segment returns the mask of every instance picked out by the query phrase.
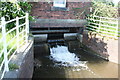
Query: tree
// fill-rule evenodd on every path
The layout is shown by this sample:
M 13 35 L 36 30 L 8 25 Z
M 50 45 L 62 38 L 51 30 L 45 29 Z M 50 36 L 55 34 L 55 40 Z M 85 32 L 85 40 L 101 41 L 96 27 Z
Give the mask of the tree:
M 94 1 L 92 2 L 92 6 L 93 12 L 92 10 L 91 15 L 93 15 L 105 17 L 110 17 L 117 18 L 118 16 L 118 9 L 112 6 L 114 5 L 111 4 L 107 4 L 102 2 Z

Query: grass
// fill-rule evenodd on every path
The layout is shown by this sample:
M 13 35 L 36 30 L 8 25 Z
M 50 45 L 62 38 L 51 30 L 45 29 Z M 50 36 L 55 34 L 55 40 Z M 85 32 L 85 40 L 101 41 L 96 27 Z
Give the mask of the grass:
M 15 43 L 16 45 L 16 39 L 14 39 L 7 47 L 7 51 L 9 51 L 12 47 Z M 6 38 L 7 40 L 6 39 L 7 43 L 14 37 L 14 36 L 10 34 L 8 34 Z M 8 59 L 10 56 L 11 54 L 12 56 L 12 54 L 16 49 L 16 47 L 14 47 L 10 52 L 8 55 Z M 3 42 L 1 42 L 0 45 L 0 53 L 3 49 Z M 1 64 L 4 58 L 3 54 L 2 57 L 0 59 L 0 64 Z M 2 34 L 0 32 L 0 40 L 2 38 Z
M 7 46 L 7 52 L 10 52 L 7 57 L 8 57 L 8 60 L 11 56 L 16 51 L 17 48 L 17 45 L 16 44 L 17 44 L 17 38 L 15 36 L 16 36 L 16 30 L 11 32 L 11 33 L 7 34 L 7 36 L 6 36 L 6 41 L 8 45 Z M 22 39 L 22 37 L 23 35 L 21 34 L 21 35 L 19 35 L 19 39 L 21 39 L 21 41 L 19 41 L 19 44 L 22 44 L 22 42 L 24 42 L 24 39 Z M 0 42 L 0 54 L 3 49 L 3 42 Z M 0 58 L 0 64 L 1 64 L 4 58 L 4 55 L 2 55 L 2 57 Z M 0 39 L 2 38 L 2 34 L 0 29 Z M 21 29 L 21 31 L 24 29 Z M 13 49 L 11 49 L 13 47 Z M 13 39 L 13 40 L 12 39 Z M 12 41 L 11 40 L 12 40 Z M 11 42 L 10 42 L 11 41 Z M 9 43 L 9 44 L 8 43 Z M 11 50 L 10 49 L 11 49 Z
M 15 64 L 11 63 L 8 65 L 10 70 L 20 69 L 19 68 L 19 66 Z

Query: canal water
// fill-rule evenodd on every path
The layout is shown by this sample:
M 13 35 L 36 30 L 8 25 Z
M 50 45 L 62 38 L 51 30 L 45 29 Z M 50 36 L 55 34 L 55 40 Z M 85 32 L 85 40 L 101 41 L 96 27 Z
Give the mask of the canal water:
M 85 50 L 82 46 L 78 41 L 72 41 L 54 42 L 50 43 L 50 40 L 49 43 L 41 43 L 37 44 L 34 46 L 35 56 L 35 64 L 33 78 L 118 78 L 118 65 L 114 63 L 101 59 L 101 58 L 90 53 L 88 52 L 90 51 Z

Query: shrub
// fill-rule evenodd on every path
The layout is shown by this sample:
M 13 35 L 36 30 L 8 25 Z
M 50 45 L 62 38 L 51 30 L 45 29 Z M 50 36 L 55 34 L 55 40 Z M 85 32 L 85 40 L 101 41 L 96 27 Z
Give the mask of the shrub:
M 92 9 L 93 9 L 91 13 L 91 15 L 95 16 L 93 15 L 104 17 L 117 18 L 118 16 L 118 9 L 117 8 L 112 5 L 114 4 L 109 4 L 101 2 L 95 1 L 93 1 L 92 4 Z
M 25 16 L 25 13 L 28 12 L 28 14 L 31 10 L 32 5 L 27 2 L 15 2 L 17 3 L 9 2 L 1 2 L 1 6 L 0 10 L 1 8 L 0 12 L 1 10 L 0 15 L 1 17 L 5 17 L 6 21 L 8 21 L 17 17 L 18 15 L 18 17 Z M 8 29 L 10 29 L 14 27 L 15 27 L 15 22 L 12 23 L 8 25 L 7 26 Z M 33 19 L 31 15 L 29 18 L 31 21 Z M 24 21 L 22 20 L 19 22 L 21 23 Z

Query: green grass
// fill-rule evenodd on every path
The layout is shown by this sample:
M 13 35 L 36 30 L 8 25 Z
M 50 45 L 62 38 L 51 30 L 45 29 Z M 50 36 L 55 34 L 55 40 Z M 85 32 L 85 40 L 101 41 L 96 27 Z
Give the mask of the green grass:
M 15 43 L 16 45 L 16 39 L 14 39 L 7 47 L 7 51 L 9 51 L 12 47 Z M 10 34 L 8 34 L 6 38 L 7 44 L 14 36 Z M 16 49 L 16 47 L 12 49 L 8 55 L 8 59 L 10 56 L 11 54 L 12 56 L 12 54 Z M 0 45 L 0 53 L 3 49 L 3 42 L 1 42 Z M 2 61 L 3 61 L 4 57 L 2 54 L 2 57 L 0 59 L 0 65 Z M 2 36 L 2 35 L 0 32 L 0 40 Z
M 19 68 L 19 66 L 15 64 L 11 63 L 8 65 L 10 70 L 20 69 Z
M 8 46 L 7 46 L 7 52 L 9 52 L 10 51 L 10 53 L 8 54 L 8 60 L 10 57 L 16 50 L 17 49 L 17 46 L 14 47 L 11 51 L 10 50 L 17 43 L 17 38 L 14 38 L 16 34 L 16 31 L 13 31 L 11 33 L 7 34 L 7 36 L 6 36 L 6 42 L 7 42 Z M 3 42 L 0 42 L 0 53 L 1 53 L 1 51 L 3 50 Z M 0 58 L 0 65 L 1 64 L 4 58 L 3 54 L 2 57 Z M 20 45 L 22 42 L 24 42 L 24 39 L 21 40 L 19 43 Z M 2 33 L 0 32 L 0 40 L 2 38 Z M 22 38 L 22 35 L 19 36 L 19 39 L 21 39 Z M 11 41 L 11 43 L 10 44 L 8 44 Z M 13 41 L 10 40 L 13 39 Z M 21 29 L 22 30 L 22 29 Z M 14 38 L 14 39 L 13 38 Z

